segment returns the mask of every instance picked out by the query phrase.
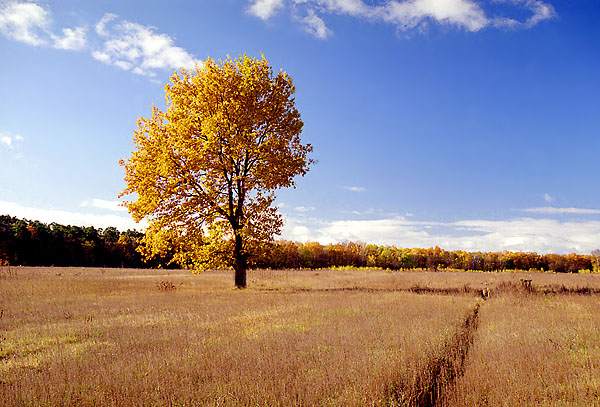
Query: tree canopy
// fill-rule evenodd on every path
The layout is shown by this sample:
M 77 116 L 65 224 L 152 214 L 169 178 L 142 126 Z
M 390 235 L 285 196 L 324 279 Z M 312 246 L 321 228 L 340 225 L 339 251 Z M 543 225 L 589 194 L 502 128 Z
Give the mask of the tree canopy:
M 300 136 L 303 124 L 294 99 L 295 88 L 290 76 L 283 71 L 275 74 L 266 58 L 257 59 L 245 55 L 238 58 L 217 62 L 210 59 L 191 71 L 182 70 L 173 74 L 165 88 L 166 98 L 166 111 L 154 107 L 149 118 L 140 118 L 134 136 L 136 149 L 124 164 L 126 187 L 122 195 L 131 195 L 135 198 L 125 204 L 136 220 L 147 219 L 149 223 L 143 242 L 145 258 L 164 255 L 166 251 L 173 251 L 173 261 L 181 266 L 202 269 L 213 267 L 232 266 L 235 270 L 236 287 L 245 287 L 248 263 L 281 229 L 282 219 L 273 203 L 276 189 L 294 186 L 294 176 L 306 174 L 312 161 L 308 156 L 312 149 L 311 145 L 302 143 Z

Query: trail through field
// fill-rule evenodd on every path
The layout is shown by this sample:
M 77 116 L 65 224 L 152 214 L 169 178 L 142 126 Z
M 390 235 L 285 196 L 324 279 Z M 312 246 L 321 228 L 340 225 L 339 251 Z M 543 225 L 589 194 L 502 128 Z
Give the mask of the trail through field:
M 397 388 L 395 394 L 391 394 L 390 401 L 402 405 L 429 407 L 437 406 L 444 395 L 452 390 L 457 379 L 464 374 L 465 361 L 473 344 L 474 336 L 479 324 L 479 311 L 483 302 L 478 302 L 469 312 L 456 332 L 444 346 L 438 354 L 432 357 L 418 376 L 413 389 L 409 391 L 401 386 Z M 406 401 L 405 394 L 413 394 L 414 398 Z

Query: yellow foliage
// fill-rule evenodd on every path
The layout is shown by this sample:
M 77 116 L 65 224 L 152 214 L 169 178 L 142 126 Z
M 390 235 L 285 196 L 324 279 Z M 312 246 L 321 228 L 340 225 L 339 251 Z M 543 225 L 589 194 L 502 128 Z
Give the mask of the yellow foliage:
M 274 74 L 266 58 L 255 59 L 245 55 L 235 59 L 229 58 L 221 62 L 210 60 L 190 71 L 182 70 L 173 74 L 165 87 L 166 111 L 153 107 L 150 118 L 140 118 L 134 136 L 136 151 L 124 162 L 126 187 L 121 195 L 133 195 L 136 199 L 125 203 L 135 220 L 147 219 L 150 225 L 143 243 L 143 253 L 147 258 L 171 253 L 175 262 L 184 266 L 199 268 L 216 267 L 225 264 L 244 269 L 253 248 L 258 248 L 281 230 L 282 219 L 273 206 L 274 192 L 278 188 L 294 186 L 294 176 L 306 174 L 312 161 L 307 157 L 313 147 L 301 142 L 300 136 L 303 125 L 293 97 L 295 90 L 292 80 L 284 71 Z

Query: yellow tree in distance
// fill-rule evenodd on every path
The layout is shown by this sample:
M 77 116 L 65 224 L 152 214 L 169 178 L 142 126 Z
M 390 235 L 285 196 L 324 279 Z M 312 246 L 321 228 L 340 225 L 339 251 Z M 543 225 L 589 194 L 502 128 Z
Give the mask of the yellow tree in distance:
M 154 106 L 150 118 L 139 118 L 134 135 L 135 150 L 127 161 L 120 161 L 124 167 L 126 187 L 121 196 L 131 195 L 132 200 L 125 203 L 136 222 L 146 218 L 149 223 L 141 246 L 144 257 L 172 256 L 173 262 L 183 267 L 199 269 L 234 267 L 236 288 L 246 288 L 246 273 L 251 256 L 264 248 L 282 228 L 282 218 L 273 204 L 276 189 L 294 186 L 294 176 L 306 174 L 312 161 L 308 156 L 312 149 L 311 144 L 302 144 L 300 136 L 303 124 L 294 99 L 295 88 L 290 76 L 283 71 L 275 74 L 265 56 L 259 59 L 244 55 L 236 59 L 229 58 L 220 62 L 209 59 L 192 71 L 182 70 L 173 74 L 165 88 L 167 108 L 164 112 Z

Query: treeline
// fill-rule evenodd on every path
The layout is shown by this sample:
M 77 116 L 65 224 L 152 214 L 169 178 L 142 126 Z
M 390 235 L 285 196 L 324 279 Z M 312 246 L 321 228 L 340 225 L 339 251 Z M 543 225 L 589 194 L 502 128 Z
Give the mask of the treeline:
M 324 245 L 317 243 L 302 243 L 287 241 L 277 241 L 259 256 L 251 259 L 253 267 L 279 269 L 312 269 L 336 267 L 372 267 L 396 270 L 424 269 L 431 270 L 443 270 L 448 269 L 482 271 L 521 270 L 532 270 L 561 272 L 600 271 L 600 251 L 594 251 L 591 255 L 569 254 L 564 255 L 552 254 L 541 255 L 533 252 L 481 252 L 449 251 L 438 248 L 402 248 L 372 244 L 344 243 Z M 0 216 L 0 264 L 32 266 L 79 266 L 148 268 L 155 267 L 175 267 L 168 264 L 168 259 L 155 259 L 149 263 L 144 262 L 138 250 L 143 233 L 132 230 L 121 232 L 113 227 L 98 229 L 91 227 L 65 226 L 56 223 L 46 224 L 36 221 L 23 220 L 8 216 Z
M 150 267 L 152 264 L 145 264 L 137 250 L 138 245 L 143 233 L 131 230 L 120 232 L 115 228 L 97 229 L 93 227 L 66 226 L 55 223 L 47 224 L 41 222 L 18 219 L 10 216 L 0 216 L 0 265 L 47 266 L 134 267 Z
M 573 273 L 583 271 L 591 271 L 600 272 L 600 251 L 594 251 L 591 255 L 569 254 L 564 255 L 552 254 L 541 255 L 533 252 L 482 252 L 448 251 L 438 247 L 425 249 L 419 248 L 402 248 L 372 244 L 344 243 L 324 245 L 317 243 L 301 243 L 286 241 L 278 241 L 268 253 L 255 260 L 255 267 L 274 268 L 321 268 L 350 266 L 355 267 L 376 267 L 394 270 L 403 270 L 418 269 L 439 270 L 450 269 L 476 271 L 528 270 L 549 271 Z

